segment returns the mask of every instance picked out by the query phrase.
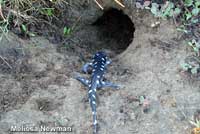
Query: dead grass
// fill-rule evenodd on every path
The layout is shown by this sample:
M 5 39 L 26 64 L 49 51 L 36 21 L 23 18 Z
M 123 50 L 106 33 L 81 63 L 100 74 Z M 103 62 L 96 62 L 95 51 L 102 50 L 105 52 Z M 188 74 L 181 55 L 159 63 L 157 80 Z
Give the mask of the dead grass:
M 69 3 L 64 0 L 1 0 L 0 3 L 0 29 L 1 37 L 6 34 L 9 30 L 13 28 L 16 29 L 21 29 L 22 25 L 26 26 L 28 29 L 29 25 L 41 25 L 41 23 L 51 23 L 51 20 L 58 17 L 62 11 L 62 8 L 60 7 L 64 7 L 68 5 L 68 4 Z

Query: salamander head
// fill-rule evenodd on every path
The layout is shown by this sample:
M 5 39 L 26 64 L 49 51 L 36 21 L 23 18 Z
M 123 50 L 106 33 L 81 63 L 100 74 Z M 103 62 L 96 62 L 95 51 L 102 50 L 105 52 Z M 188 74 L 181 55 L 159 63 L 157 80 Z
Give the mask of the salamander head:
M 100 51 L 96 53 L 93 58 L 95 61 L 105 61 L 106 64 L 107 57 L 105 52 Z

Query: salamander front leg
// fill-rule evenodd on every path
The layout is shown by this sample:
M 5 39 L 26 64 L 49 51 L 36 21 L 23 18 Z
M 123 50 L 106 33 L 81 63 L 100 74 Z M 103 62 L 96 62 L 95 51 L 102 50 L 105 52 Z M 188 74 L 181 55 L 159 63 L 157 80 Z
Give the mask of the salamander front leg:
M 85 73 L 88 73 L 90 69 L 91 67 L 92 69 L 92 63 L 87 63 L 82 67 L 82 71 Z

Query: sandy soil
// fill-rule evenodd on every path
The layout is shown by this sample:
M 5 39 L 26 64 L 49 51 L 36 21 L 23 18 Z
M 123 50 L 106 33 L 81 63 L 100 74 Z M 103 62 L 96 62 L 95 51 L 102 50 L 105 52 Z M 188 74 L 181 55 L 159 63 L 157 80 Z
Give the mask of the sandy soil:
M 121 84 L 122 88 L 118 90 L 106 89 L 98 91 L 99 101 L 97 110 L 99 126 L 98 133 L 103 134 L 190 134 L 192 126 L 190 125 L 189 121 L 195 113 L 199 112 L 200 108 L 200 85 L 198 81 L 189 80 L 180 70 L 179 64 L 189 53 L 186 46 L 180 37 L 172 23 L 168 21 L 161 21 L 156 19 L 148 13 L 134 11 L 132 13 L 125 11 L 132 20 L 135 26 L 134 41 L 120 54 L 116 55 L 116 52 L 106 48 L 103 48 L 111 55 L 113 62 L 109 67 L 106 76 L 108 80 Z M 88 30 L 79 30 L 70 37 L 73 41 L 69 39 L 64 43 L 75 44 L 64 49 L 60 45 L 52 44 L 47 40 L 42 37 L 36 37 L 29 40 L 24 40 L 11 33 L 8 35 L 9 41 L 5 38 L 1 43 L 1 55 L 5 61 L 1 59 L 0 74 L 0 134 L 8 134 L 12 133 L 17 134 L 22 132 L 9 132 L 12 126 L 20 127 L 24 125 L 38 126 L 45 125 L 51 127 L 55 125 L 72 127 L 72 134 L 90 134 L 92 131 L 92 121 L 91 110 L 88 103 L 86 88 L 73 78 L 78 74 L 89 77 L 80 73 L 80 69 L 83 64 L 90 59 L 93 51 L 87 52 L 88 48 L 77 44 L 87 42 L 89 38 L 85 38 L 91 31 L 84 27 L 81 28 Z M 148 111 L 144 112 L 142 107 L 133 98 L 144 94 L 150 102 L 150 107 Z M 151 24 L 157 21 L 162 22 L 156 27 L 152 29 Z M 90 39 L 90 43 L 97 40 L 96 33 Z M 75 36 L 81 39 L 74 43 Z M 93 28 L 94 32 L 98 33 L 97 29 Z M 34 132 L 37 134 L 42 134 L 42 132 Z M 23 132 L 25 134 L 29 132 Z

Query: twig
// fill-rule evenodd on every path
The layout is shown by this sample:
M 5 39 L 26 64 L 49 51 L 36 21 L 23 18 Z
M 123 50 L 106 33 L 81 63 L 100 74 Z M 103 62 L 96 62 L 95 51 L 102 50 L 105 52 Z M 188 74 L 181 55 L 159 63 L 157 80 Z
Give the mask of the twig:
M 10 12 L 8 13 L 11 14 L 11 13 L 18 17 L 18 16 L 26 20 L 27 20 L 31 21 L 29 20 L 37 21 L 37 19 L 35 17 L 23 14 L 19 12 L 12 9 L 7 8 L 3 10 Z
M 184 1 L 182 0 L 180 1 L 183 7 L 186 11 L 190 12 L 190 10 L 185 6 L 184 5 Z
M 103 10 L 104 10 L 104 9 L 100 3 L 96 0 L 94 0 L 97 5 Z
M 79 22 L 82 16 L 79 16 L 77 20 L 75 22 L 72 27 L 72 30 L 74 30 L 74 29 Z
M 173 14 L 173 20 L 176 27 L 178 27 L 176 19 L 176 18 Z
M 6 20 L 2 12 L 2 8 L 0 3 L 0 15 L 3 20 L 6 21 Z
M 124 5 L 119 1 L 117 0 L 114 0 L 117 4 L 124 8 L 126 6 Z
M 11 65 L 0 55 L 0 57 L 3 61 L 4 62 L 5 62 L 7 66 L 11 69 L 13 69 Z

